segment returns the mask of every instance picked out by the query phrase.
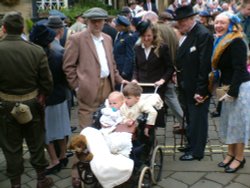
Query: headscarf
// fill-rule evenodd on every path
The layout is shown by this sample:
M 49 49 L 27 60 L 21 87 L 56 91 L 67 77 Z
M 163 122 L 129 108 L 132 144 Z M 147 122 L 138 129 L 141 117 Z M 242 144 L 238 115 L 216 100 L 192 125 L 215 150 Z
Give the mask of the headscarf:
M 228 17 L 230 22 L 228 28 L 227 32 L 222 36 L 215 39 L 214 43 L 213 52 L 211 59 L 212 65 L 211 63 L 212 69 L 212 70 L 209 75 L 209 91 L 212 92 L 213 90 L 214 83 L 218 82 L 220 75 L 220 73 L 217 67 L 219 60 L 224 51 L 235 38 L 243 38 L 242 28 L 240 25 L 240 18 L 236 15 L 233 14 L 229 12 L 224 12 L 218 15 L 224 15 Z

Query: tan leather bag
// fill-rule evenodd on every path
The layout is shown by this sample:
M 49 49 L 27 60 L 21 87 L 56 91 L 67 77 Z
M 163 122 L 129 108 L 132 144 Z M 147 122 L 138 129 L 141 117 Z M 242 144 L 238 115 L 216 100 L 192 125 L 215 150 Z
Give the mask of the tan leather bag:
M 223 86 L 216 88 L 216 96 L 218 100 L 223 96 L 229 91 L 230 85 L 223 85 Z

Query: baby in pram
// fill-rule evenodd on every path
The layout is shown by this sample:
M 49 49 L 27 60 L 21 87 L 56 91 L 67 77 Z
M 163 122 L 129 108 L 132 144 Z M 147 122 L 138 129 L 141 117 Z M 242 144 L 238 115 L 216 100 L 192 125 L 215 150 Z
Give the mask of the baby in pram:
M 104 123 L 104 126 L 102 126 L 101 131 L 96 130 L 92 128 L 86 128 L 80 133 L 86 136 L 88 143 L 88 148 L 94 157 L 90 163 L 91 169 L 100 183 L 104 187 L 113 187 L 123 183 L 128 180 L 132 173 L 134 166 L 133 160 L 132 160 L 122 153 L 117 152 L 117 155 L 111 152 L 109 144 L 115 144 L 117 147 L 123 145 L 119 142 L 123 140 L 123 142 L 130 143 L 132 148 L 132 134 L 123 129 L 124 132 L 118 132 L 122 129 L 118 129 L 120 125 L 124 127 L 129 127 L 133 126 L 136 122 L 136 120 L 141 113 L 145 113 L 148 114 L 144 133 L 147 137 L 149 130 L 154 126 L 156 117 L 157 117 L 157 112 L 154 107 L 153 108 L 153 103 L 157 103 L 154 106 L 160 108 L 163 103 L 160 98 L 157 94 L 151 97 L 145 97 L 148 99 L 141 98 L 142 88 L 135 83 L 129 83 L 123 88 L 123 93 L 125 97 L 123 104 L 110 112 L 111 115 L 114 112 L 120 112 L 120 114 L 116 114 L 119 120 L 121 115 L 121 120 L 117 121 L 112 119 L 112 116 L 105 114 L 105 118 L 101 117 L 100 121 Z M 120 92 L 111 93 L 111 97 L 109 101 L 110 106 L 114 108 L 114 104 L 121 102 L 111 103 L 115 100 L 112 98 L 123 100 Z M 130 135 L 126 139 L 121 139 L 120 135 Z M 123 153 L 125 151 L 129 154 L 131 150 L 123 149 Z M 110 139 L 111 137 L 110 143 L 107 143 L 107 138 Z M 104 131 L 104 135 L 103 132 L 104 129 L 109 129 L 109 131 Z M 107 122 L 113 122 L 110 124 Z

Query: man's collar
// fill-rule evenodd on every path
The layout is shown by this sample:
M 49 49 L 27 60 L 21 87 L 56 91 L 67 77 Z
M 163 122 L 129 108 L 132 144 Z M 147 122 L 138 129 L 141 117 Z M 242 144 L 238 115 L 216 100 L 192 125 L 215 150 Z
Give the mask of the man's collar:
M 96 40 L 97 41 L 101 41 L 105 39 L 103 37 L 100 33 L 100 36 L 98 37 L 92 34 L 91 35 L 92 39 Z

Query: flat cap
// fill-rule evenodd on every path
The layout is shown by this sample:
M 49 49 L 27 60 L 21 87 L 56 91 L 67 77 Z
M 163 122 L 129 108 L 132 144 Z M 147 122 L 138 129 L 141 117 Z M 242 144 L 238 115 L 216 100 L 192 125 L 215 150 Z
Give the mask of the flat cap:
M 66 25 L 64 23 L 59 16 L 49 16 L 47 24 L 47 26 L 54 29 L 62 28 Z
M 125 6 L 125 8 L 124 6 L 120 12 L 120 13 L 124 15 L 132 13 L 131 12 L 129 8 L 130 7 Z
M 119 15 L 115 21 L 115 24 L 118 25 L 122 25 L 127 27 L 131 25 L 129 24 L 131 24 L 129 20 L 124 16 Z
M 107 11 L 104 10 L 104 9 L 97 7 L 93 7 L 95 8 L 92 8 L 84 12 L 83 17 L 89 19 L 95 20 L 100 19 L 107 19 L 108 17 L 108 15 Z
M 160 13 L 159 14 L 159 19 L 162 20 L 166 20 L 164 19 L 169 20 L 173 20 L 174 17 L 169 13 L 165 11 Z
M 24 20 L 20 12 L 12 11 L 7 13 L 4 16 L 2 21 L 3 25 L 7 25 L 12 27 L 15 28 L 20 28 L 24 27 Z

